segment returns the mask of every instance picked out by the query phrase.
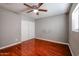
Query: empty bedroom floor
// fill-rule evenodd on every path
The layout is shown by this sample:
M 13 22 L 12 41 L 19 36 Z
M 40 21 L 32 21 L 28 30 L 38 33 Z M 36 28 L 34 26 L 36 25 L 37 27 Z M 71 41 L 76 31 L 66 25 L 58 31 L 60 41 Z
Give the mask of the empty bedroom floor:
M 21 43 L 11 47 L 5 48 L 7 49 L 0 50 L 0 56 L 71 56 L 71 53 L 69 49 L 68 45 L 61 44 L 52 42 L 46 41 L 39 39 L 34 39 L 36 38 L 32 39 L 31 39 L 27 41 Z

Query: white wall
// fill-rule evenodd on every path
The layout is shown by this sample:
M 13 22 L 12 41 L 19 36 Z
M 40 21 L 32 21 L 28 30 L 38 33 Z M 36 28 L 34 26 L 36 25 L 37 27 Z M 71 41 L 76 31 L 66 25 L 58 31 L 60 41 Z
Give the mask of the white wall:
M 75 55 L 79 55 L 79 32 L 73 32 L 72 29 L 72 14 L 74 10 L 77 5 L 77 3 L 76 3 L 74 4 L 73 4 L 69 14 L 69 40 L 70 46 L 72 50 L 72 51 L 74 54 Z
M 36 19 L 35 22 L 35 34 L 36 38 L 42 38 L 55 41 L 63 42 L 67 43 L 68 41 L 68 26 L 67 28 L 68 24 L 67 20 L 68 22 L 68 20 L 66 15 L 59 15 L 57 16 L 49 17 L 41 19 Z
M 21 26 L 22 39 L 22 41 L 24 41 L 30 39 L 35 38 L 35 23 L 34 19 L 31 18 L 26 15 L 22 15 Z
M 34 19 L 31 18 L 26 15 L 21 14 L 17 14 L 13 12 L 3 9 L 0 9 L 0 47 L 2 47 L 12 44 L 23 41 L 30 39 L 35 38 L 35 24 Z
M 2 47 L 16 42 L 21 41 L 21 28 L 20 30 L 21 27 L 20 22 L 21 24 L 21 20 L 19 15 L 15 13 L 2 9 L 0 9 L 0 47 Z

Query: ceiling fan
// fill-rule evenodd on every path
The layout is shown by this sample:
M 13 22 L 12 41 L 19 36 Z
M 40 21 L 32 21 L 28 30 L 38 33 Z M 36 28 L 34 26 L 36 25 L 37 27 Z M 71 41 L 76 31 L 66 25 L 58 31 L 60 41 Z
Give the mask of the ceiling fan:
M 42 3 L 38 3 L 38 5 L 33 5 L 31 6 L 25 3 L 24 4 L 24 5 L 30 8 L 28 12 L 27 10 L 27 13 L 33 12 L 37 14 L 35 15 L 39 15 L 39 11 L 46 12 L 48 11 L 45 9 L 40 9 L 40 7 L 44 4 Z

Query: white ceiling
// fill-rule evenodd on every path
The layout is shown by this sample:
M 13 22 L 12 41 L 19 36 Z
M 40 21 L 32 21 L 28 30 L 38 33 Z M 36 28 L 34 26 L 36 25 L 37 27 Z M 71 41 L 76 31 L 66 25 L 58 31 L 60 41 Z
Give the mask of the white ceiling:
M 41 8 L 46 9 L 49 11 L 45 12 L 39 12 L 39 15 L 37 15 L 34 13 L 33 12 L 29 13 L 23 12 L 28 10 L 28 7 L 27 7 L 21 3 L 0 3 L 0 7 L 14 12 L 27 14 L 29 16 L 35 19 L 46 17 L 51 16 L 62 14 L 63 14 L 69 11 L 69 8 L 71 4 L 67 3 L 45 3 L 39 8 L 43 9 Z M 29 3 L 29 5 L 32 5 L 34 3 Z

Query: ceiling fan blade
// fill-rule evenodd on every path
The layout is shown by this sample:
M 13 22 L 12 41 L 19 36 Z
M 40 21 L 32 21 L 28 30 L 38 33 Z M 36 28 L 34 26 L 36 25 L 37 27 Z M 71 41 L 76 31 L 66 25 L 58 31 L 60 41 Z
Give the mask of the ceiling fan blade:
M 29 11 L 26 12 L 29 13 L 33 11 L 34 10 L 31 10 Z
M 32 9 L 30 8 L 26 8 L 20 11 L 23 12 L 25 12 Z
M 24 5 L 30 8 L 34 8 L 33 7 L 25 3 L 24 4 Z
M 47 10 L 43 9 L 39 9 L 37 10 L 47 12 Z
M 36 14 L 39 15 L 38 11 Z
M 43 3 L 39 3 L 38 6 L 38 8 L 43 5 Z

